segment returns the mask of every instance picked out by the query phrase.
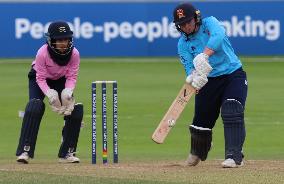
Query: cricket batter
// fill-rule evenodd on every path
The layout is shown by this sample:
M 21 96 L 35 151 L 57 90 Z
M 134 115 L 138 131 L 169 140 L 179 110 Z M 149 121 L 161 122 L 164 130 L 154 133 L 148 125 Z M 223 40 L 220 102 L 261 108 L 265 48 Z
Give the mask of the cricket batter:
M 219 21 L 213 16 L 202 18 L 199 10 L 189 3 L 184 3 L 177 6 L 173 12 L 174 21 L 176 28 L 181 34 L 178 44 L 178 52 L 180 60 L 184 67 L 187 77 L 186 82 L 192 85 L 197 91 L 195 98 L 195 111 L 193 121 L 189 128 L 191 136 L 191 148 L 189 156 L 186 162 L 188 166 L 195 166 L 201 161 L 205 161 L 211 147 L 212 137 L 212 130 L 221 111 L 221 115 L 224 127 L 225 147 L 225 159 L 222 163 L 222 167 L 227 168 L 235 168 L 243 165 L 243 156 L 242 149 L 246 134 L 244 120 L 244 111 L 248 88 L 246 74 L 239 59 L 235 54 L 233 49 L 225 33 L 225 29 L 221 26 Z
M 35 60 L 33 61 L 31 69 L 28 75 L 29 81 L 29 101 L 26 106 L 22 124 L 18 147 L 16 153 L 18 163 L 28 163 L 30 158 L 33 158 L 35 149 L 38 132 L 45 109 L 45 105 L 43 101 L 46 96 L 52 110 L 60 115 L 64 116 L 65 123 L 62 132 L 62 142 L 58 154 L 59 162 L 68 163 L 77 163 L 81 160 L 74 155 L 76 150 L 83 114 L 83 104 L 75 104 L 75 100 L 73 95 L 73 91 L 75 87 L 79 68 L 80 60 L 79 51 L 73 46 L 73 33 L 67 23 L 63 21 L 58 21 L 51 23 L 46 34 L 47 42 L 38 51 Z

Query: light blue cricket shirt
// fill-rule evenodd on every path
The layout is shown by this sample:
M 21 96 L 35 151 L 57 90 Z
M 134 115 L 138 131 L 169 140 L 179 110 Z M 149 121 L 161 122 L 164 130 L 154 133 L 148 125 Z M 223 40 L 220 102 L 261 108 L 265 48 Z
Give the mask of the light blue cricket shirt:
M 234 52 L 234 51 L 225 33 L 225 29 L 221 26 L 219 21 L 214 17 L 213 16 L 202 19 L 202 24 L 197 32 L 187 38 L 183 33 L 178 42 L 178 52 L 180 60 L 183 65 L 185 69 L 186 75 L 189 75 L 194 68 L 193 63 L 193 58 L 200 53 L 202 53 L 205 47 L 207 47 L 215 51 L 213 55 L 209 57 L 209 63 L 213 68 L 208 77 L 215 77 L 226 74 L 230 74 L 242 66 L 241 62 Z

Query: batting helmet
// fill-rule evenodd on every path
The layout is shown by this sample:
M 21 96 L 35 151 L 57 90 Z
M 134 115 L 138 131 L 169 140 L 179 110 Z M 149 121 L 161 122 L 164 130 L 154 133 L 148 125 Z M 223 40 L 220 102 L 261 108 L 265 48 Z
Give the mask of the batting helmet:
M 188 3 L 182 3 L 175 8 L 173 12 L 173 16 L 175 25 L 178 31 L 181 31 L 180 26 L 180 25 L 191 21 L 194 17 L 196 25 L 200 25 L 201 23 L 201 16 L 200 11 L 195 8 L 192 4 Z
M 45 35 L 47 39 L 48 49 L 49 53 L 51 57 L 58 65 L 63 66 L 67 65 L 71 57 L 73 48 L 74 48 L 73 43 L 73 33 L 70 28 L 68 24 L 64 21 L 56 21 L 52 23 L 51 23 L 48 28 L 48 32 Z M 56 44 L 56 40 L 58 40 L 59 39 L 68 39 L 68 45 L 65 49 L 64 52 L 60 52 L 57 48 Z

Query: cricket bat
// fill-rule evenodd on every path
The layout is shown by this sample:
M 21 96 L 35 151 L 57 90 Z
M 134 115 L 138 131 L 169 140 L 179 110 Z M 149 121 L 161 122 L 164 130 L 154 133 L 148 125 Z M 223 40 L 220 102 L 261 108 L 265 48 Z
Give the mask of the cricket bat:
M 186 105 L 190 99 L 195 93 L 196 91 L 190 84 L 186 83 L 185 83 L 175 99 L 159 124 L 152 136 L 152 140 L 158 144 L 162 144 L 173 126 L 174 126 L 177 120 L 184 109 Z

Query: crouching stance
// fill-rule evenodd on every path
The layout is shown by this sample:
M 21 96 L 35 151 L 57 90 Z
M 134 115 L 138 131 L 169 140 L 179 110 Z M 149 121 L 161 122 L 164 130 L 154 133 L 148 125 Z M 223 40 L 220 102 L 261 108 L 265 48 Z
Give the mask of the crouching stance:
M 80 59 L 78 50 L 73 45 L 73 33 L 67 23 L 63 21 L 57 21 L 50 24 L 47 35 L 47 43 L 42 46 L 38 51 L 28 76 L 29 80 L 29 101 L 26 106 L 22 124 L 18 147 L 16 153 L 17 161 L 21 163 L 28 163 L 30 158 L 34 158 L 37 137 L 40 125 L 45 109 L 44 98 L 47 97 L 51 110 L 62 116 L 64 120 L 64 124 L 62 132 L 62 141 L 58 152 L 59 162 L 70 163 L 78 163 L 80 160 L 75 154 L 77 147 L 81 124 L 83 117 L 83 105 L 79 103 L 75 105 L 75 99 L 73 94 L 76 84 L 79 67 Z
M 178 44 L 178 52 L 186 73 L 186 82 L 192 85 L 197 91 L 195 98 L 195 111 L 193 121 L 189 129 L 191 137 L 190 139 L 191 145 L 190 154 L 185 164 L 192 166 L 196 165 L 201 161 L 205 161 L 211 148 L 212 136 L 212 130 L 221 111 L 221 115 L 224 127 L 225 145 L 225 159 L 222 163 L 222 167 L 234 168 L 243 165 L 243 155 L 242 150 L 245 136 L 244 112 L 247 93 L 247 81 L 246 74 L 239 59 L 235 54 L 226 34 L 224 29 L 216 18 L 212 16 L 201 19 L 200 11 L 189 3 L 184 3 L 177 6 L 174 10 L 173 14 L 175 26 L 181 34 Z

